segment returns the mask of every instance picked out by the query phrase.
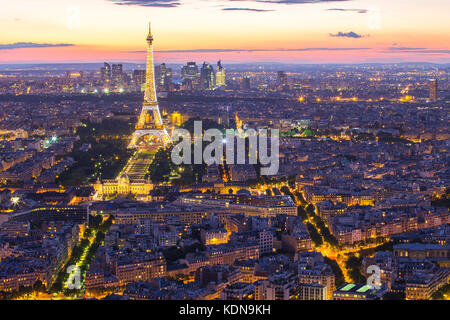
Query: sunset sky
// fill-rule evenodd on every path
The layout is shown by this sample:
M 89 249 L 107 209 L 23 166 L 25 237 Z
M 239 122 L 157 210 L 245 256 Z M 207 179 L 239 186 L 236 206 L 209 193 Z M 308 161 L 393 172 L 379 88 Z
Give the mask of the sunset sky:
M 450 63 L 450 0 L 444 0 L 262 0 L 38 0 L 0 0 L 0 63 L 98 62 L 107 61 L 144 62 L 145 39 L 149 21 L 151 21 L 155 40 L 155 57 L 157 62 L 215 61 L 221 58 L 225 63 L 249 62 L 330 63 L 399 62 L 408 61 Z

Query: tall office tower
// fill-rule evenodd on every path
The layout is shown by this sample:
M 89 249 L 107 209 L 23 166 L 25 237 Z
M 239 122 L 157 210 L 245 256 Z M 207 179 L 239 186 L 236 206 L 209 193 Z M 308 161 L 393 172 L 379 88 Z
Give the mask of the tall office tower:
M 156 85 L 159 86 L 164 86 L 165 81 L 166 67 L 165 63 L 163 63 L 160 65 L 155 67 L 155 77 Z
M 242 79 L 241 89 L 246 91 L 251 90 L 251 86 L 250 77 L 246 76 Z
M 141 144 L 144 148 L 149 147 L 157 147 L 171 145 L 171 140 L 163 123 L 158 104 L 156 92 L 153 58 L 153 38 L 150 25 L 147 40 L 147 50 L 146 73 L 146 80 L 144 100 L 142 110 L 136 126 L 136 130 L 133 134 L 129 147 L 130 148 L 134 148 Z
M 112 71 L 111 76 L 113 81 L 117 82 L 121 82 L 123 75 L 123 65 L 121 64 L 113 64 L 112 67 Z
M 146 70 L 134 70 L 133 75 L 133 80 L 136 86 L 141 87 L 144 83 L 145 85 L 146 79 Z
M 166 89 L 166 90 L 170 90 L 171 88 L 173 78 L 172 69 L 167 67 L 166 72 L 164 79 L 164 85 Z
M 183 81 L 186 79 L 190 79 L 193 85 L 195 85 L 198 83 L 200 75 L 199 70 L 195 62 L 188 62 L 187 65 L 183 66 L 181 72 Z
M 161 89 L 165 90 L 169 90 L 172 82 L 172 69 L 167 67 L 165 63 L 163 63 L 160 65 L 155 67 L 155 76 L 157 88 L 159 87 Z
M 112 77 L 118 77 L 122 75 L 123 71 L 123 65 L 121 64 L 113 64 L 112 67 Z
M 430 100 L 435 101 L 437 100 L 437 79 L 431 79 L 430 78 L 429 83 L 430 89 L 429 87 L 430 95 Z
M 101 73 L 101 78 L 103 82 L 109 82 L 111 79 L 111 66 L 109 64 L 105 62 L 103 67 L 102 67 L 100 71 Z
M 283 87 L 288 85 L 288 83 L 287 74 L 283 71 L 278 71 L 277 76 L 277 84 L 279 87 Z
M 226 84 L 226 72 L 222 65 L 220 59 L 217 64 L 216 81 L 216 86 L 225 86 Z
M 213 67 L 205 62 L 204 62 L 201 69 L 200 76 L 200 88 L 204 90 L 213 90 L 215 87 L 215 73 Z
M 165 90 L 170 90 L 170 89 L 172 82 L 172 70 L 171 68 L 167 68 L 165 64 L 161 64 L 164 65 L 164 71 L 161 76 L 162 76 L 162 82 L 161 84 Z

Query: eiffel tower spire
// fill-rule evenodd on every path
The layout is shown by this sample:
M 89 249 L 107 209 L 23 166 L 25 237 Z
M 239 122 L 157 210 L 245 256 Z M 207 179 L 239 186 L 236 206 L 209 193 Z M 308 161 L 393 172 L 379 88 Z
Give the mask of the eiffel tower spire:
M 147 45 L 146 70 L 146 80 L 143 107 L 136 126 L 136 130 L 133 135 L 132 140 L 130 143 L 129 148 L 135 148 L 139 139 L 146 136 L 157 138 L 164 146 L 171 143 L 170 138 L 166 130 L 162 120 L 158 104 L 156 92 L 154 68 L 153 51 L 153 41 L 154 39 L 151 30 L 151 24 L 149 24 L 149 32 L 146 39 Z
M 149 32 L 147 38 L 147 47 L 146 70 L 146 78 L 145 97 L 145 101 L 149 103 L 157 103 L 156 91 L 155 84 L 154 65 L 153 56 L 153 37 L 151 31 L 151 24 L 149 24 Z
M 151 29 L 151 22 L 149 22 L 149 31 L 147 39 L 148 38 L 152 38 L 153 41 L 153 39 Z

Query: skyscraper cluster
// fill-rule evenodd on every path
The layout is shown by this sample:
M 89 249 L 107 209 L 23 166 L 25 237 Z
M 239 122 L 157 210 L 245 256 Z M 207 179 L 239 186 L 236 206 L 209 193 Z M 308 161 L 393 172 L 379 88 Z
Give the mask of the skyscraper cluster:
M 203 63 L 201 68 L 199 69 L 195 62 L 189 62 L 181 68 L 182 85 L 184 90 L 191 90 L 195 89 L 206 90 L 212 90 L 218 87 L 225 86 L 226 84 L 226 72 L 220 61 L 217 64 L 217 72 L 215 71 L 213 66 L 205 62 Z
M 123 65 L 121 64 L 112 64 L 112 66 L 108 63 L 105 62 L 103 67 L 100 70 L 101 77 L 102 81 L 105 86 L 115 86 L 119 87 L 124 85 L 129 79 L 127 78 L 127 74 L 123 72 Z

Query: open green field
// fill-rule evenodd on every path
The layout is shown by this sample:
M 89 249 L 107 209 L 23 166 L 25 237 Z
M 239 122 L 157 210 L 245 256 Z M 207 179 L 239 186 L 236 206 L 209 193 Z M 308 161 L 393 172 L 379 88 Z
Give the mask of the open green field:
M 149 170 L 149 168 L 154 158 L 155 152 L 137 152 L 134 156 L 130 158 L 123 171 L 128 175 L 130 179 L 134 180 L 145 179 L 146 176 Z

